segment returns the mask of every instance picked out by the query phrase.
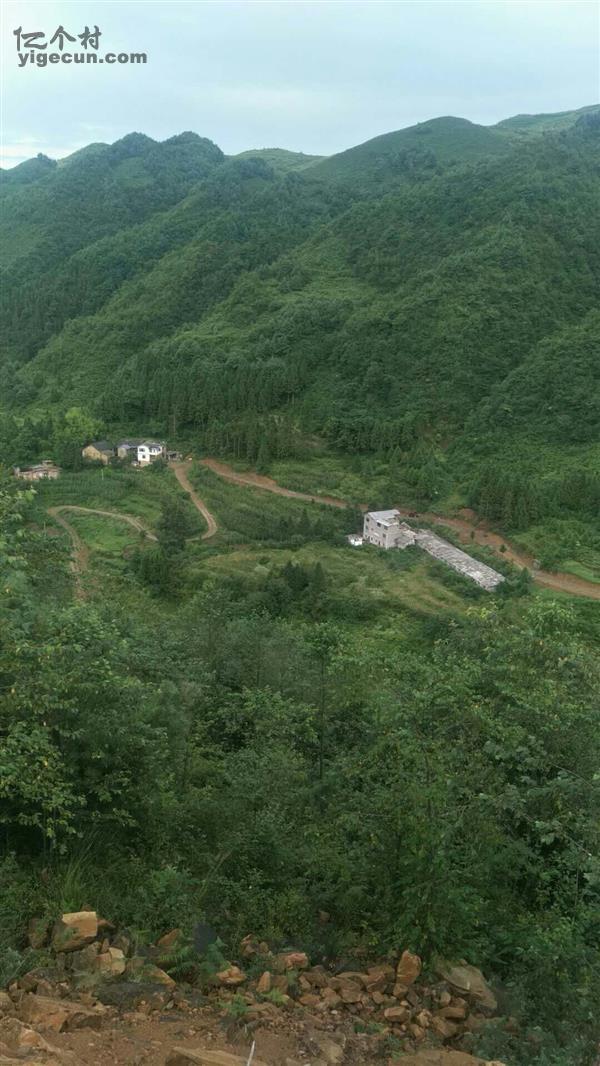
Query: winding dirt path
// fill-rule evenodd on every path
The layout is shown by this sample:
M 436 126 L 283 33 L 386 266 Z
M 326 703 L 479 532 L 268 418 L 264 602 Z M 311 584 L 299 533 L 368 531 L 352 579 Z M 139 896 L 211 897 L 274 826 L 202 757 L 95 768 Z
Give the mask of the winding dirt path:
M 105 510 L 89 508 L 77 505 L 60 505 L 47 508 L 48 513 L 67 533 L 70 537 L 73 549 L 71 561 L 71 568 L 75 576 L 76 591 L 79 598 L 83 598 L 84 592 L 81 582 L 81 575 L 88 568 L 90 552 L 77 531 L 65 518 L 63 512 L 69 512 L 98 515 L 113 518 L 127 523 L 139 532 L 143 532 L 149 539 L 156 541 L 157 537 L 144 522 L 135 516 Z
M 224 462 L 211 458 L 204 458 L 199 461 L 218 475 L 234 483 L 259 488 L 282 496 L 299 499 L 315 503 L 321 503 L 340 508 L 346 508 L 350 505 L 346 501 L 330 496 L 313 495 L 285 488 L 269 477 L 252 472 L 238 472 Z
M 490 530 L 485 522 L 472 512 L 466 517 L 452 517 L 431 513 L 419 513 L 398 508 L 402 517 L 422 520 L 447 526 L 457 532 L 462 543 L 474 543 L 491 548 L 498 556 L 509 560 L 518 566 L 530 570 L 533 579 L 544 587 L 577 596 L 600 600 L 600 585 L 570 574 L 534 569 L 534 557 L 513 545 L 501 535 Z M 284 488 L 271 478 L 249 472 L 239 472 L 220 460 L 205 458 L 200 461 L 215 473 L 233 483 L 261 489 L 283 496 L 301 499 L 311 502 L 322 503 L 341 508 L 349 506 L 347 502 L 334 497 L 313 495 Z M 360 509 L 367 510 L 363 504 Z
M 209 510 L 206 505 L 196 492 L 188 479 L 186 470 L 185 463 L 181 462 L 174 462 L 170 464 L 180 485 L 189 495 L 194 505 L 201 514 L 206 522 L 207 528 L 205 532 L 200 535 L 199 539 L 206 540 L 214 536 L 218 531 L 218 525 L 214 516 Z

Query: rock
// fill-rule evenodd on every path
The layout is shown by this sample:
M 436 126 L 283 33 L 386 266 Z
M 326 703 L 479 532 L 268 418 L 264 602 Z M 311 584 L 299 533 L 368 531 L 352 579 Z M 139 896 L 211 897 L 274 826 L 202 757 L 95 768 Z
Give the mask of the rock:
M 431 1022 L 431 1012 L 426 1009 L 423 1009 L 415 1015 L 415 1022 L 420 1028 L 427 1029 Z
M 407 1021 L 410 1016 L 409 1010 L 405 1007 L 399 1006 L 393 1006 L 384 1009 L 384 1018 L 388 1021 L 394 1024 L 399 1024 Z
M 298 1002 L 303 1006 L 309 1008 L 313 1008 L 319 1005 L 320 1001 L 320 997 L 314 993 L 305 993 L 299 997 Z
M 166 1059 L 165 1066 L 247 1066 L 248 1056 L 241 1056 L 222 1051 L 207 1049 L 191 1049 L 180 1047 L 174 1047 Z M 268 1066 L 263 1060 L 252 1058 L 252 1066 Z
M 96 959 L 100 950 L 100 945 L 96 940 L 72 954 L 72 968 L 75 973 L 90 973 L 95 967 L 96 963 Z
M 289 989 L 288 979 L 283 975 L 277 975 L 272 978 L 272 988 L 277 990 L 282 993 L 287 993 Z
M 269 971 L 265 971 L 261 976 L 257 983 L 256 990 L 258 994 L 265 995 L 271 991 L 272 981 L 271 973 Z
M 334 989 L 330 988 L 325 988 L 322 992 L 322 1000 L 326 1007 L 326 1009 L 335 1010 L 339 1008 L 342 1004 L 342 999 Z
M 245 974 L 236 966 L 233 965 L 215 975 L 218 983 L 225 987 L 236 987 L 244 983 L 247 979 Z
M 463 1002 L 461 1003 L 456 1002 L 445 1007 L 443 1007 L 439 1013 L 444 1017 L 451 1020 L 463 1020 L 466 1018 L 468 1011 L 467 1004 Z
M 328 976 L 323 966 L 318 965 L 310 968 L 303 973 L 303 978 L 310 983 L 311 987 L 324 988 L 328 986 Z
M 144 958 L 135 956 L 127 961 L 124 972 L 128 977 L 145 983 L 162 985 L 169 989 L 174 988 L 176 983 L 166 972 Z
M 362 986 L 357 982 L 341 975 L 330 979 L 329 983 L 329 987 L 338 993 L 344 1003 L 351 1004 L 361 1002 L 362 990 Z
M 422 964 L 420 957 L 406 950 L 401 955 L 396 970 L 396 984 L 403 986 L 405 992 L 421 974 Z
M 327 1035 L 315 1030 L 310 1035 L 312 1040 L 318 1049 L 319 1055 L 323 1062 L 329 1066 L 337 1066 L 342 1063 L 344 1056 L 345 1037 L 340 1036 L 341 1043 Z
M 52 935 L 52 947 L 55 952 L 69 952 L 79 950 L 96 939 L 98 932 L 98 919 L 95 911 L 82 911 L 64 914 L 55 924 Z
M 97 955 L 95 961 L 95 969 L 103 973 L 108 976 L 120 976 L 125 972 L 126 966 L 126 959 L 122 950 L 114 947 L 109 947 L 107 951 Z
M 459 1031 L 459 1026 L 454 1022 L 447 1019 L 441 1013 L 437 1013 L 432 1016 L 431 1023 L 431 1029 L 443 1040 L 449 1039 L 456 1035 Z
M 156 942 L 156 946 L 163 954 L 171 952 L 173 948 L 182 937 L 182 931 L 180 928 L 176 928 L 161 936 Z
M 415 1023 L 411 1023 L 408 1027 L 408 1031 L 415 1041 L 419 1041 L 423 1039 L 426 1034 L 426 1030 Z
M 63 999 L 58 1000 L 43 996 L 38 996 L 32 993 L 27 993 L 23 998 L 19 1010 L 21 1019 L 29 1025 L 51 1029 L 57 1032 L 86 1027 L 98 1029 L 105 1014 L 104 1008 L 100 1007 L 87 1008 L 80 1003 Z
M 460 994 L 467 995 L 487 1011 L 494 1012 L 497 1008 L 497 1001 L 495 996 L 480 970 L 475 967 L 463 962 L 456 965 L 443 960 L 438 960 L 436 967 L 437 973 L 454 989 Z
M 121 950 L 125 956 L 129 956 L 132 946 L 131 939 L 126 933 L 120 933 L 112 939 L 112 946 Z
M 27 937 L 29 946 L 35 950 L 39 950 L 47 944 L 49 936 L 50 924 L 47 919 L 39 918 L 32 918 L 29 922 L 27 928 Z
M 306 970 L 309 966 L 309 959 L 305 952 L 289 952 L 277 956 L 275 960 L 275 967 L 278 972 L 284 972 L 290 970 Z
M 403 984 L 397 983 L 393 986 L 392 993 L 393 997 L 398 1000 L 403 1000 L 409 988 Z
M 364 978 L 366 990 L 371 994 L 375 992 L 384 992 L 388 986 L 394 981 L 395 973 L 391 966 L 383 965 L 385 966 L 370 968 Z

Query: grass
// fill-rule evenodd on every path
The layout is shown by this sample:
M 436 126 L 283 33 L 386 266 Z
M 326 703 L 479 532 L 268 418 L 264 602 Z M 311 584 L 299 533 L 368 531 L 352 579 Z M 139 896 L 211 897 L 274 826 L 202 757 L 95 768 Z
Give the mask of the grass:
M 213 574 L 230 577 L 241 575 L 260 586 L 270 567 L 283 567 L 288 561 L 309 566 L 320 562 L 326 574 L 328 588 L 355 600 L 362 616 L 367 608 L 372 608 L 373 617 L 382 620 L 388 610 L 396 611 L 400 608 L 428 615 L 442 612 L 462 613 L 470 603 L 458 593 L 446 587 L 433 572 L 435 564 L 417 552 L 408 551 L 393 557 L 375 549 L 367 548 L 336 547 L 319 543 L 309 543 L 296 550 L 284 548 L 242 548 L 208 558 L 205 562 L 206 569 Z
M 188 500 L 189 514 L 194 533 L 204 528 L 200 517 L 184 491 L 178 484 L 170 470 L 157 473 L 151 470 L 112 468 L 99 469 L 94 468 L 76 472 L 65 472 L 55 481 L 41 482 L 36 486 L 37 500 L 41 507 L 69 504 L 114 511 L 139 517 L 151 527 L 155 526 L 160 516 L 162 505 L 177 497 Z
M 70 524 L 74 527 L 90 550 L 108 556 L 122 556 L 126 549 L 138 545 L 143 538 L 141 534 L 128 524 L 117 519 L 109 518 L 104 516 L 70 513 L 66 515 Z
M 230 542 L 257 543 L 287 541 L 298 532 L 300 525 L 308 519 L 309 523 L 320 528 L 320 536 L 311 539 L 331 539 L 354 531 L 356 526 L 356 516 L 348 511 L 304 501 L 281 497 L 267 491 L 230 483 L 203 466 L 195 465 L 188 472 L 191 483 L 216 517 L 222 537 Z

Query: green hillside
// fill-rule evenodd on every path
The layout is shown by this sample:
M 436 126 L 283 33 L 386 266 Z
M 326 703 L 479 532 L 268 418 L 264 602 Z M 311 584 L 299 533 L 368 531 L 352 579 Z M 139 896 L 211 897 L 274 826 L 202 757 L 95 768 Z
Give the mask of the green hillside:
M 600 105 L 596 104 L 570 111 L 546 114 L 527 114 L 517 115 L 499 122 L 495 128 L 524 134 L 537 133 L 566 129 L 573 125 L 582 115 L 591 115 L 599 113 Z
M 239 160 L 244 159 L 259 159 L 266 163 L 279 173 L 287 173 L 291 171 L 303 170 L 322 160 L 321 156 L 313 155 L 276 148 L 249 150 L 240 153 L 232 158 Z
M 477 471 L 510 441 L 518 440 L 529 483 L 563 476 L 547 455 L 562 440 L 575 464 L 577 448 L 596 445 L 597 320 L 594 314 L 600 270 L 598 196 L 599 132 L 594 109 L 581 109 L 566 128 L 525 139 L 456 119 L 438 119 L 373 141 L 299 171 L 283 172 L 252 152 L 227 161 L 215 146 L 188 133 L 159 145 L 137 134 L 112 146 L 94 145 L 26 184 L 6 189 L 6 233 L 24 233 L 24 243 L 5 245 L 4 335 L 8 343 L 3 368 L 4 394 L 12 410 L 47 411 L 80 404 L 109 426 L 151 425 L 209 448 L 255 461 L 259 440 L 270 426 L 268 449 L 275 457 L 302 449 L 302 439 L 315 435 L 342 454 L 373 454 L 401 465 L 404 483 L 429 497 L 476 493 Z M 429 143 L 436 162 L 415 168 L 410 180 L 395 181 L 397 153 Z M 52 201 L 57 207 L 29 247 L 22 213 L 29 198 L 35 215 Z M 70 214 L 90 221 L 65 242 L 55 239 L 68 204 Z M 109 211 L 111 189 L 117 188 L 117 209 Z
M 418 124 L 412 127 L 380 136 L 314 165 L 310 173 L 326 180 L 342 181 L 358 191 L 374 193 L 399 184 L 420 181 L 440 173 L 457 164 L 468 163 L 505 154 L 510 148 L 507 139 L 499 130 L 474 124 L 464 119 L 452 117 L 442 117 Z

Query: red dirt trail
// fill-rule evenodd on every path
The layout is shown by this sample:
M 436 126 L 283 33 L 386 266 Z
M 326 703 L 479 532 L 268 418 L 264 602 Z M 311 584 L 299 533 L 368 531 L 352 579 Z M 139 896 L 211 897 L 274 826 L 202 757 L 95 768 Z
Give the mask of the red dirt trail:
M 473 512 L 467 512 L 468 517 L 449 517 L 432 513 L 418 513 L 399 508 L 401 516 L 444 525 L 458 533 L 462 543 L 474 543 L 491 548 L 497 555 L 531 571 L 532 578 L 543 587 L 577 596 L 600 600 L 600 585 L 571 574 L 534 569 L 534 557 L 514 546 L 501 535 L 490 530 L 484 521 Z M 205 458 L 200 461 L 219 476 L 231 482 L 272 492 L 278 495 L 306 500 L 310 502 L 326 504 L 340 508 L 349 506 L 348 502 L 334 497 L 313 495 L 284 488 L 271 478 L 251 472 L 239 472 L 220 460 Z

